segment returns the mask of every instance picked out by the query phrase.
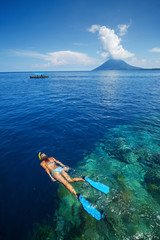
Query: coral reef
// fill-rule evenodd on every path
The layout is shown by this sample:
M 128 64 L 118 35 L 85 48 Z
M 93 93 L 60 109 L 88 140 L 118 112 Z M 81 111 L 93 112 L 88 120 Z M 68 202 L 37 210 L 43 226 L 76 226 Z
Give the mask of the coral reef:
M 49 227 L 44 226 L 44 228 L 40 227 L 35 238 L 40 235 L 40 239 L 55 239 L 60 240 L 64 239 L 77 240 L 107 240 L 142 239 L 147 240 L 152 239 L 159 240 L 160 218 L 160 204 L 159 197 L 160 189 L 159 185 L 160 181 L 160 144 L 153 135 L 153 131 L 146 130 L 144 131 L 139 131 L 133 127 L 120 125 L 113 129 L 95 144 L 95 148 L 93 152 L 86 156 L 79 164 L 77 174 L 80 176 L 86 175 L 96 181 L 102 182 L 110 187 L 110 191 L 107 195 L 93 188 L 86 183 L 79 182 L 73 184 L 76 190 L 82 194 L 87 199 L 99 210 L 104 212 L 104 219 L 98 221 L 86 213 L 76 198 L 69 193 L 61 184 L 58 190 L 59 205 L 54 217 L 54 222 L 55 226 L 53 233 Z

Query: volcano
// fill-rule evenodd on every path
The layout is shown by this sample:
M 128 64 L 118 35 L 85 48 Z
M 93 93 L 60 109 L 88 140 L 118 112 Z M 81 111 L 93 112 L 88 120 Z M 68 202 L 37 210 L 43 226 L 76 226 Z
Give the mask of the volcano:
M 133 66 L 128 64 L 124 61 L 122 60 L 110 59 L 98 67 L 92 70 L 94 71 L 98 71 L 102 70 L 100 71 L 111 70 L 140 70 L 143 68 Z

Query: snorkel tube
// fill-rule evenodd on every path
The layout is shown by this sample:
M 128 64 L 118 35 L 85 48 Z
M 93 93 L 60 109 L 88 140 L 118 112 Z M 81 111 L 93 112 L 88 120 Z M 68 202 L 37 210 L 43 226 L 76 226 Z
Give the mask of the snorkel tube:
M 40 151 L 38 155 L 39 159 L 40 161 L 41 159 L 41 153 Z

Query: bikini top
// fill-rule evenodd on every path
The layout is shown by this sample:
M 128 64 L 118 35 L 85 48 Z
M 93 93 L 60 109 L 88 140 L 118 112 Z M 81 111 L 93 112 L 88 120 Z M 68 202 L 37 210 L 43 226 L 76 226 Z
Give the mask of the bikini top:
M 49 162 L 46 166 L 46 168 L 49 164 L 53 164 L 55 162 Z

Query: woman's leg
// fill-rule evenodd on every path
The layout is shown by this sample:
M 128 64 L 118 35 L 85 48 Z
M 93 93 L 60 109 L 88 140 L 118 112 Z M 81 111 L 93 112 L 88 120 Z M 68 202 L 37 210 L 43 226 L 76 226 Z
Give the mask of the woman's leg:
M 61 174 L 62 174 L 63 178 L 64 176 L 68 182 L 74 182 L 81 181 L 85 182 L 86 181 L 82 178 L 72 178 L 67 174 L 69 173 L 67 173 L 63 170 Z
M 62 175 L 58 172 L 54 172 L 53 175 L 55 179 L 61 183 L 73 194 L 78 198 L 77 194 L 75 190 L 70 183 L 67 182 Z

